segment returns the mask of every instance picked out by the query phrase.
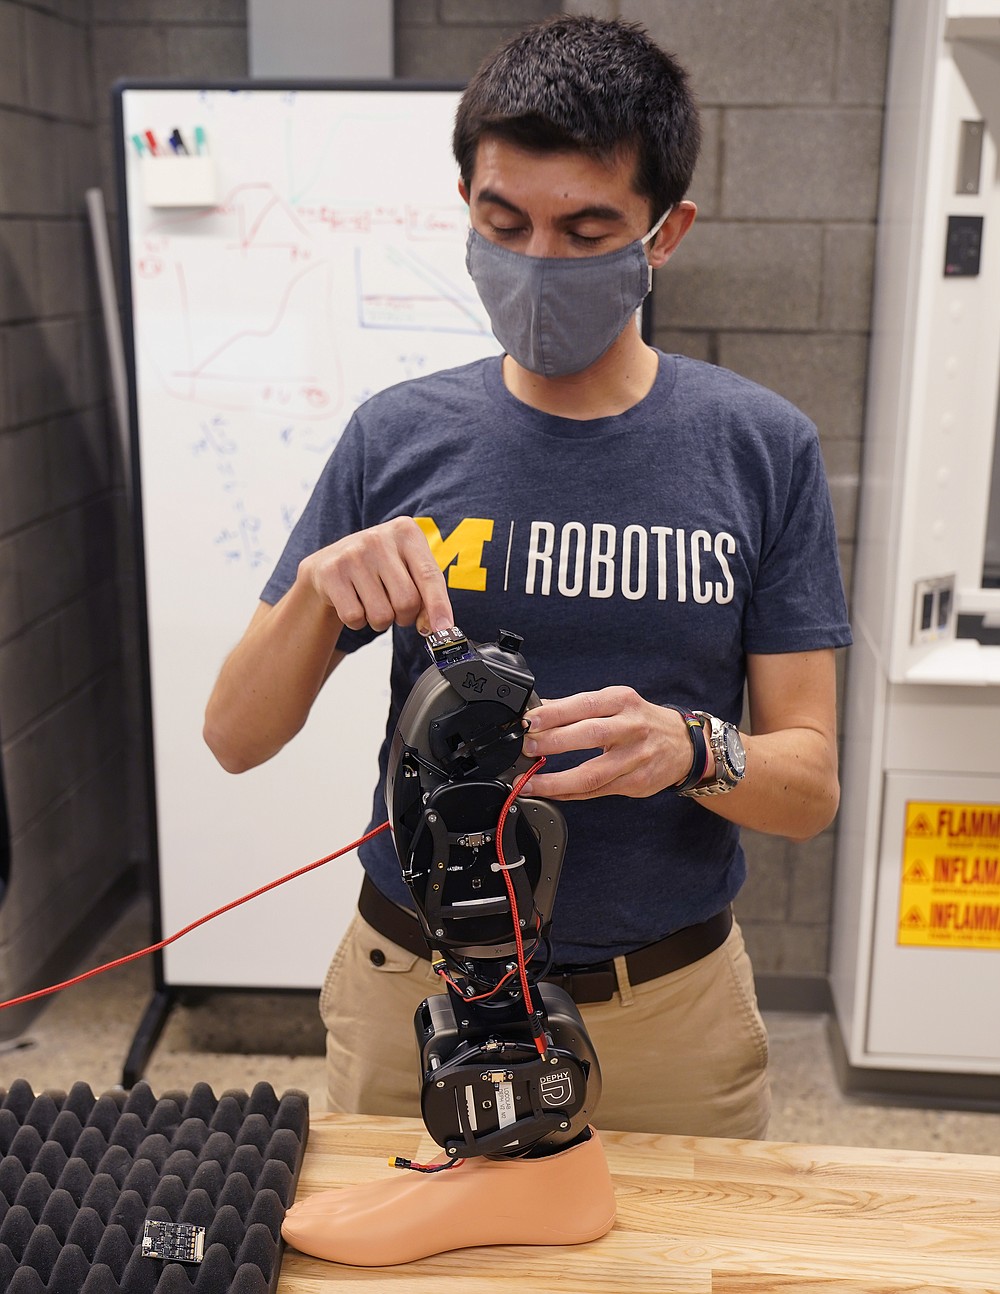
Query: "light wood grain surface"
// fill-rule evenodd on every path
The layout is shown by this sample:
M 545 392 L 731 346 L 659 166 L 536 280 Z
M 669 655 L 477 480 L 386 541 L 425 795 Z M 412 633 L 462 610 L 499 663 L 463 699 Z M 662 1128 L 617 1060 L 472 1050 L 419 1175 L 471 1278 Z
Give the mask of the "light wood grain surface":
M 619 1218 L 612 1232 L 596 1242 L 570 1247 L 502 1246 L 456 1251 L 395 1268 L 357 1268 L 325 1263 L 285 1248 L 277 1294 L 324 1294 L 336 1288 L 400 1294 L 499 1294 L 522 1288 L 541 1294 L 557 1289 L 574 1294 L 626 1294 L 649 1290 L 668 1294 L 876 1294 L 1000 1294 L 1000 1157 L 928 1153 L 607 1132 L 601 1134 L 616 1191 Z M 313 1118 L 296 1199 L 318 1191 L 372 1181 L 395 1171 L 386 1166 L 390 1153 L 422 1161 L 439 1153 L 417 1120 L 325 1115 Z

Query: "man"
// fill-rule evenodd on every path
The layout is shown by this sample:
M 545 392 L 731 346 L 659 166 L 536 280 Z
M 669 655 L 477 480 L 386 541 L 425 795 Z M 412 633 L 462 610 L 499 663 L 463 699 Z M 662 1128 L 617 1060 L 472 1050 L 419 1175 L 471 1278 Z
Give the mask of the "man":
M 834 649 L 849 642 L 831 509 L 814 427 L 782 399 L 724 370 L 656 352 L 642 342 L 634 317 L 656 270 L 665 266 L 691 228 L 697 209 L 684 198 L 698 153 L 698 119 L 684 72 L 637 27 L 616 21 L 561 17 L 528 29 L 485 63 L 462 96 L 453 141 L 471 221 L 467 263 L 506 355 L 392 388 L 360 408 L 329 462 L 242 640 L 225 664 L 207 709 L 206 738 L 222 765 L 235 772 L 273 756 L 304 724 L 317 693 L 344 655 L 391 626 L 395 640 L 389 732 L 427 658 L 418 634 L 457 624 L 474 640 L 492 640 L 501 626 L 519 632 L 544 701 L 531 715 L 525 750 L 548 758 L 529 791 L 562 802 L 570 841 L 553 920 L 554 960 L 582 1010 L 605 1073 L 599 1120 L 605 1127 L 726 1136 L 763 1137 L 768 1122 L 767 1045 L 746 953 L 729 908 L 746 875 L 739 826 L 804 840 L 829 824 L 837 808 Z M 438 988 L 423 955 L 391 842 L 384 833 L 361 851 L 367 874 L 362 907 L 333 961 L 319 1004 L 328 1029 L 331 1110 L 418 1114 L 412 1017 L 417 1002 Z M 746 691 L 752 736 L 737 733 Z M 387 816 L 379 791 L 373 821 Z

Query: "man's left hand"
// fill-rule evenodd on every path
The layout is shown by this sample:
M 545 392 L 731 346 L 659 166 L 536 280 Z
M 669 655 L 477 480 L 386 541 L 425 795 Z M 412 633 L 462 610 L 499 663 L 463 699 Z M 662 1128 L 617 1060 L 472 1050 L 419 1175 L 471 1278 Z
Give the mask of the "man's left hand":
M 581 800 L 607 795 L 621 795 L 634 798 L 648 797 L 683 780 L 691 770 L 692 744 L 683 719 L 676 711 L 647 702 L 631 687 L 615 686 L 544 702 L 525 716 L 528 726 L 523 751 L 531 757 L 597 749 L 602 752 L 570 770 L 535 775 L 523 792 L 560 800 Z

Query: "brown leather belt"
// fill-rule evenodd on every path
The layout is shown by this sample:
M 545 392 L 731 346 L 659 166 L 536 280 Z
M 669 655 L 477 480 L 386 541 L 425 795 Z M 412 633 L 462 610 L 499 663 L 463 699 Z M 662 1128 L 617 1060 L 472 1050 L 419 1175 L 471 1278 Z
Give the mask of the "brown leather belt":
M 625 958 L 629 982 L 633 987 L 694 963 L 720 947 L 728 935 L 733 923 L 732 908 L 728 906 L 708 920 L 679 930 L 661 940 L 628 953 Z M 415 914 L 386 898 L 366 874 L 359 898 L 359 912 L 366 922 L 387 939 L 413 954 L 429 960 L 430 955 Z M 579 1004 L 609 1001 L 618 988 L 614 961 L 608 960 L 584 966 L 553 966 L 544 979 L 561 987 Z

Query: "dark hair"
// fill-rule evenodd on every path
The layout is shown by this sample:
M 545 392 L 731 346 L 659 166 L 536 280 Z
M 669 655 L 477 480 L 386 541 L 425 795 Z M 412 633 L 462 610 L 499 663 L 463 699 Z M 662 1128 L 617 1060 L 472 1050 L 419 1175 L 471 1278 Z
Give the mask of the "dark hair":
M 685 70 L 653 41 L 641 26 L 623 21 L 561 15 L 528 28 L 486 59 L 471 80 L 458 106 L 452 144 L 464 183 L 471 186 L 478 143 L 484 135 L 498 136 L 527 149 L 547 151 L 580 150 L 606 160 L 634 148 L 637 160 L 635 191 L 649 198 L 657 215 L 682 198 L 688 188 L 701 144 L 698 113 Z

